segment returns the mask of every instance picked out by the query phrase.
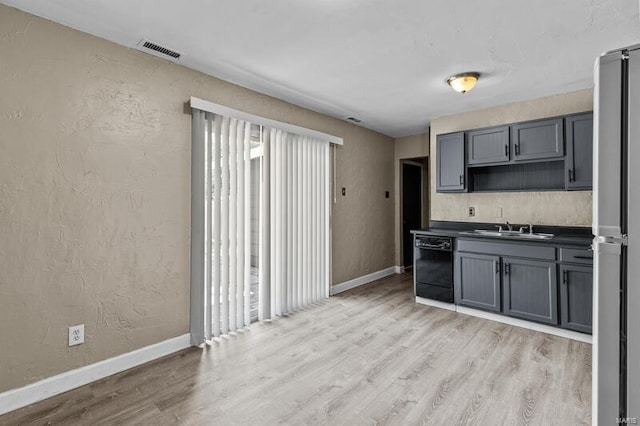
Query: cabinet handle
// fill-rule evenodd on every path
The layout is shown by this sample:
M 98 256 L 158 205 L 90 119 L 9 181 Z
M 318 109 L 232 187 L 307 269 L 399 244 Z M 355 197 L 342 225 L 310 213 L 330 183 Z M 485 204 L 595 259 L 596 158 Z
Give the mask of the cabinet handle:
M 459 181 L 460 185 L 464 185 L 464 175 L 459 175 Z
M 520 155 L 520 147 L 518 142 L 516 145 L 515 143 L 515 155 L 518 156 Z
M 508 159 L 509 155 L 509 145 L 507 144 L 505 144 L 505 155 Z
M 504 273 L 505 275 L 509 275 L 510 271 L 510 265 L 509 263 L 505 263 L 504 266 Z
M 593 260 L 593 256 L 589 256 L 575 255 L 576 256 L 572 256 L 576 259 L 584 259 Z
M 496 274 L 499 274 L 500 272 L 500 265 L 499 261 L 497 261 L 495 262 L 496 268 Z
M 569 182 L 573 182 L 575 178 L 574 179 L 574 174 L 572 169 L 569 169 L 568 172 L 568 176 Z
M 563 273 L 563 284 L 566 285 L 567 285 L 568 281 L 568 271 L 564 270 Z

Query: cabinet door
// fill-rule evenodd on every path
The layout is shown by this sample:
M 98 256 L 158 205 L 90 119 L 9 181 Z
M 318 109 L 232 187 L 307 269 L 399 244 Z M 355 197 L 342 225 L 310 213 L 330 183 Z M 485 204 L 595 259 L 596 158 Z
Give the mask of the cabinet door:
M 511 126 L 512 158 L 516 161 L 528 161 L 542 159 L 564 157 L 564 139 L 563 118 L 556 118 L 515 124 Z
M 468 253 L 456 253 L 455 269 L 454 272 L 454 292 L 456 303 L 462 305 L 493 311 L 500 312 L 501 308 L 500 269 L 500 258 L 496 256 Z
M 561 325 L 565 328 L 587 333 L 591 333 L 592 327 L 593 282 L 593 272 L 592 268 L 583 266 L 560 265 L 560 275 L 562 282 L 560 295 L 561 305 Z
M 552 324 L 558 324 L 556 264 L 551 262 L 517 259 L 504 257 L 503 262 L 503 303 L 504 313 L 511 316 Z
M 467 141 L 468 165 L 474 165 L 504 163 L 509 161 L 509 126 L 501 126 L 492 128 L 475 130 L 467 132 Z
M 437 150 L 436 154 L 437 158 L 437 192 L 464 192 L 466 187 L 465 164 L 465 155 L 464 132 L 442 135 L 437 135 Z
M 580 189 L 592 189 L 593 153 L 593 113 L 580 114 L 582 115 L 571 116 L 566 118 L 567 146 L 566 171 L 567 181 L 567 189 L 571 190 Z

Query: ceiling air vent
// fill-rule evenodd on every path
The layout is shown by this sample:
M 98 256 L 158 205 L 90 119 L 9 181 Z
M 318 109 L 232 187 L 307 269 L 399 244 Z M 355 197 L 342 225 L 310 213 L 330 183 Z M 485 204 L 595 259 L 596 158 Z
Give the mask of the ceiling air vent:
M 362 120 L 359 119 L 351 116 L 344 118 L 348 121 L 350 121 L 354 123 L 360 123 Z
M 137 46 L 138 49 L 147 53 L 163 58 L 173 61 L 177 61 L 181 58 L 182 54 L 172 49 L 166 47 L 154 42 L 145 39 L 141 39 Z

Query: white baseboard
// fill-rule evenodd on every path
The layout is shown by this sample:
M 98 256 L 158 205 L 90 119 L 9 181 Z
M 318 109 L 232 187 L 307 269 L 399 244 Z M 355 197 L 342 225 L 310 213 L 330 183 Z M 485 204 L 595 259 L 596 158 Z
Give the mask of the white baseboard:
M 397 274 L 401 274 L 405 272 L 405 267 L 403 266 L 395 266 L 395 273 Z
M 456 311 L 460 313 L 491 320 L 528 329 L 579 341 L 591 344 L 592 342 L 592 336 L 590 335 L 573 331 L 537 323 L 506 316 L 466 307 L 461 306 L 457 306 Z
M 587 334 L 550 326 L 529 321 L 489 312 L 481 310 L 443 302 L 416 296 L 416 303 L 440 308 L 476 317 L 490 320 L 524 328 L 574 340 L 592 344 L 592 336 Z
M 331 286 L 330 291 L 330 295 L 334 295 L 351 289 L 371 282 L 397 273 L 397 266 L 393 266 L 386 269 L 382 270 L 366 275 L 341 283 Z
M 0 393 L 0 415 L 7 413 L 45 399 L 118 373 L 145 363 L 173 353 L 191 346 L 189 333 L 127 353 L 92 364 L 62 373 L 28 385 L 23 387 Z
M 416 303 L 436 307 L 443 309 L 449 310 L 455 312 L 456 310 L 456 305 L 452 303 L 443 302 L 431 299 L 416 296 Z

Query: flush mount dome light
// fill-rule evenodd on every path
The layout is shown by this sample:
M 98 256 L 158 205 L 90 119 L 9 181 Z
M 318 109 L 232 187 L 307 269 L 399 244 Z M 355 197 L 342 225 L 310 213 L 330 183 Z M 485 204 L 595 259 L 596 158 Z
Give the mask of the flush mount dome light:
M 461 93 L 465 93 L 472 89 L 475 85 L 480 75 L 476 72 L 468 72 L 464 73 L 458 74 L 452 76 L 447 79 L 447 83 L 457 92 Z

